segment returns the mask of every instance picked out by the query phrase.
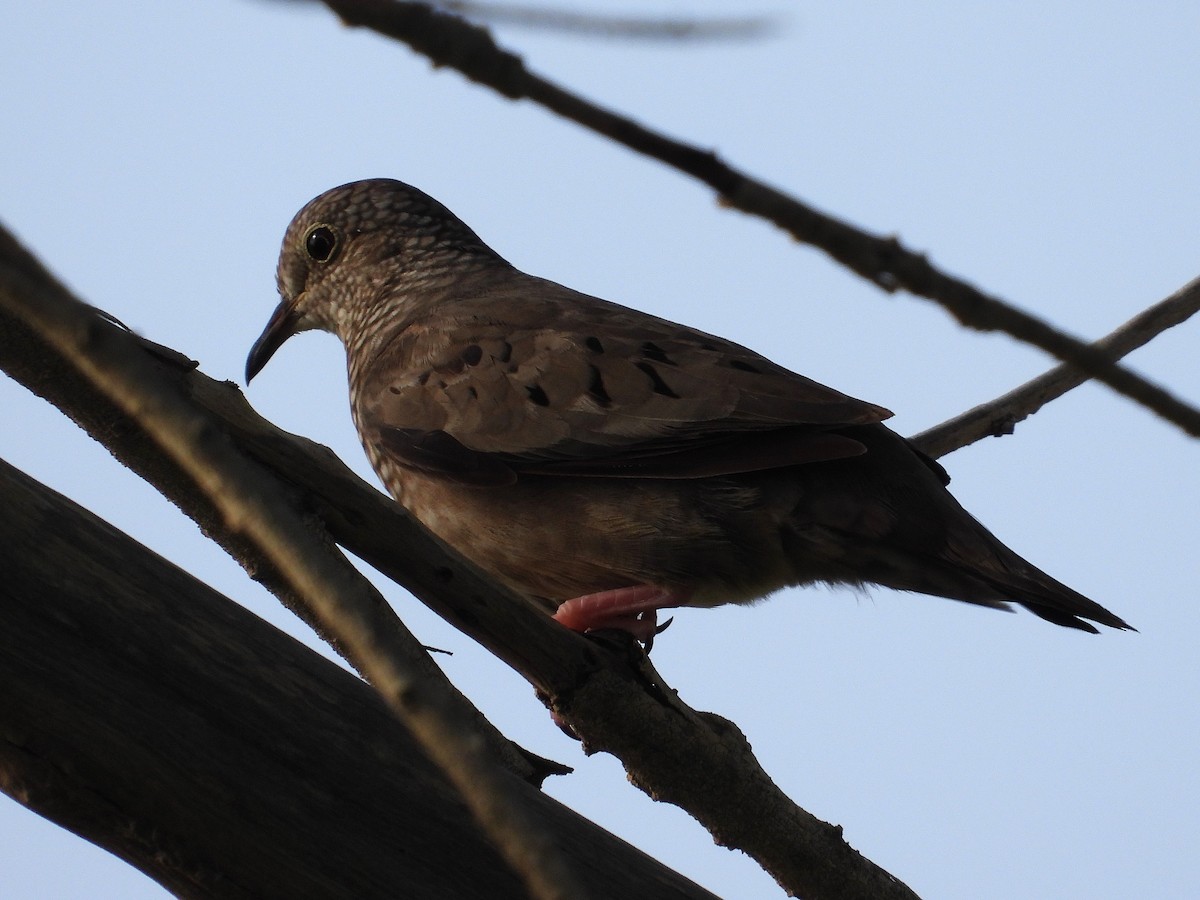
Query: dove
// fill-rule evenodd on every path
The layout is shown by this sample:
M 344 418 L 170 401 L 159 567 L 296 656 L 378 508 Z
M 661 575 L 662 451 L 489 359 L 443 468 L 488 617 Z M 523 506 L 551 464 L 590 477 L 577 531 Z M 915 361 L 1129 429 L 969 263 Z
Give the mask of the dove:
M 948 493 L 945 469 L 883 423 L 892 413 L 797 374 L 729 340 L 585 294 L 514 268 L 440 202 L 399 180 L 371 179 L 335 187 L 306 204 L 287 227 L 276 273 L 281 300 L 246 359 L 247 384 L 291 335 L 313 328 L 334 333 L 346 350 L 352 416 L 371 465 L 394 498 L 444 543 L 576 632 L 616 628 L 650 642 L 660 609 L 754 602 L 786 586 L 820 583 L 858 587 L 874 584 L 1005 610 L 1015 603 L 1052 623 L 1095 633 L 1094 623 L 1127 630 L 1127 622 L 1025 561 L 982 526 Z

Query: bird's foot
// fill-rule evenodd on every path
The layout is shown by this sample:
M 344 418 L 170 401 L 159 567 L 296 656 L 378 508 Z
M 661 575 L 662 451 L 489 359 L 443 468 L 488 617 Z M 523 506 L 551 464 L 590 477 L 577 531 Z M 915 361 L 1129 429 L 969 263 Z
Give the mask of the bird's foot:
M 614 629 L 628 632 L 638 641 L 649 645 L 653 638 L 670 624 L 670 619 L 660 627 L 657 623 L 657 610 L 685 605 L 690 596 L 690 592 L 650 585 L 637 585 L 585 595 L 567 601 L 559 606 L 553 617 L 559 623 L 575 631 L 584 632 L 606 629 Z

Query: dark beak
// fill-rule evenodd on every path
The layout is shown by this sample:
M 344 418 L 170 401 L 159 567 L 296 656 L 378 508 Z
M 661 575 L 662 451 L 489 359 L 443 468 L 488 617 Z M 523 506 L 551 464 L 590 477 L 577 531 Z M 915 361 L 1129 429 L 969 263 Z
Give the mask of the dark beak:
M 296 326 L 300 318 L 292 301 L 284 300 L 276 307 L 266 327 L 249 352 L 246 363 L 245 375 L 247 385 L 267 363 L 283 343 L 296 332 Z

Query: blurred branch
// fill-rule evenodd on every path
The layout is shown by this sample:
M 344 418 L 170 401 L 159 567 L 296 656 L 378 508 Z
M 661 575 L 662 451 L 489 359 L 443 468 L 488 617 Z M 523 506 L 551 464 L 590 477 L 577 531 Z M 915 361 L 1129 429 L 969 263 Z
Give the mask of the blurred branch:
M 767 36 L 778 28 L 779 17 L 765 14 L 735 17 L 670 17 L 626 16 L 601 13 L 583 13 L 550 7 L 513 3 L 491 3 L 472 0 L 437 0 L 426 5 L 436 10 L 476 21 L 535 30 L 555 31 L 571 35 L 628 40 L 684 42 L 752 40 Z M 272 2 L 311 5 L 323 5 L 324 0 L 272 0 Z
M 1049 402 L 1089 380 L 1085 374 L 1068 365 L 1061 365 L 986 404 L 980 405 L 910 438 L 922 451 L 936 458 L 968 445 L 985 437 L 1012 434 L 1017 424 Z M 1115 360 L 1142 346 L 1167 329 L 1185 321 L 1200 310 L 1200 279 L 1195 279 L 1167 298 L 1144 311 L 1091 346 Z
M 431 5 L 452 13 L 483 22 L 557 31 L 589 36 L 624 39 L 685 41 L 742 40 L 762 38 L 776 27 L 776 18 L 766 15 L 742 17 L 700 18 L 669 17 L 657 18 L 574 12 L 560 9 L 512 3 L 490 3 L 467 0 L 445 0 Z
M 235 488 L 250 497 L 286 490 L 297 496 L 272 504 L 278 517 L 297 519 L 297 510 L 314 510 L 334 540 L 410 590 L 429 607 L 521 672 L 592 751 L 610 751 L 622 760 L 633 782 L 652 797 L 673 802 L 696 818 L 722 846 L 744 850 L 793 895 L 861 900 L 913 900 L 912 891 L 846 844 L 840 827 L 829 825 L 794 804 L 765 774 L 738 728 L 722 718 L 690 709 L 656 672 L 640 649 L 624 638 L 614 646 L 564 630 L 522 598 L 493 585 L 429 535 L 398 506 L 351 474 L 327 449 L 281 431 L 255 414 L 232 384 L 216 382 L 179 361 L 179 355 L 123 331 L 87 306 L 65 314 L 55 308 L 78 304 L 25 250 L 0 230 L 0 363 L 12 376 L 52 402 L 192 516 L 223 546 L 239 544 L 258 512 L 236 509 L 232 520 L 212 513 L 214 499 L 191 482 L 226 479 L 244 466 L 211 449 L 225 438 L 261 466 L 254 484 Z M 139 384 L 158 385 L 189 406 L 199 445 L 213 471 L 183 470 L 179 457 L 164 453 L 143 427 L 74 368 L 99 366 L 92 355 L 128 357 Z M 83 341 L 46 342 L 22 324 L 24 317 L 61 316 L 77 317 Z M 385 695 L 396 689 L 393 673 L 385 669 L 381 679 L 368 667 L 368 674 Z M 248 566 L 269 556 L 251 548 Z M 415 696 L 388 697 L 408 707 Z M 280 560 L 297 555 L 294 549 L 278 551 Z
M 982 331 L 1001 331 L 1041 349 L 1148 408 L 1194 437 L 1200 437 L 1200 410 L 1114 362 L 1095 348 L 931 265 L 925 256 L 904 247 L 897 238 L 868 233 L 807 205 L 727 165 L 713 153 L 668 138 L 629 119 L 594 104 L 527 70 L 519 56 L 499 48 L 486 30 L 425 4 L 390 0 L 322 0 L 347 25 L 364 27 L 405 43 L 438 66 L 447 66 L 511 99 L 530 99 L 574 122 L 692 176 L 715 189 L 724 205 L 769 220 L 799 240 L 824 251 L 838 262 L 887 291 L 905 290 L 938 303 L 965 326 Z

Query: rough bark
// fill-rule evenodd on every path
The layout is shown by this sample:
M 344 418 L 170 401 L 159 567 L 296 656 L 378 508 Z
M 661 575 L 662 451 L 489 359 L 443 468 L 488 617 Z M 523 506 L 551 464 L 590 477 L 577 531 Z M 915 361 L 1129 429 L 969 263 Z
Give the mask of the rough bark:
M 524 887 L 480 833 L 459 795 L 367 684 L 291 639 L 76 505 L 0 462 L 0 707 L 0 788 L 25 805 L 126 860 L 176 894 L 186 897 L 506 898 L 527 896 Z M 706 898 L 712 895 L 537 791 L 522 784 L 595 896 Z

